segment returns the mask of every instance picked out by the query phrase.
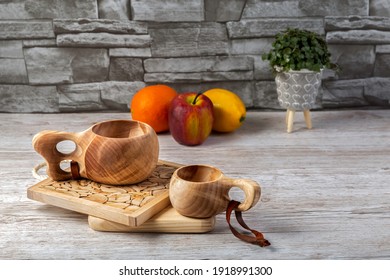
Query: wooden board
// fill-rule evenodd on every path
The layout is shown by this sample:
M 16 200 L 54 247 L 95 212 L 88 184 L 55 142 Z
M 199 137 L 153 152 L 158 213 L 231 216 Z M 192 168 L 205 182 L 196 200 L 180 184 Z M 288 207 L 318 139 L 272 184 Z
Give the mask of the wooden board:
M 137 227 L 128 226 L 103 219 L 92 216 L 88 217 L 89 226 L 93 229 L 97 231 L 122 232 L 149 232 L 172 233 L 205 233 L 213 230 L 215 225 L 215 217 L 200 219 L 191 218 L 180 215 L 172 206 L 168 206 L 160 212 L 141 225 Z
M 168 189 L 169 182 L 173 172 L 182 165 L 176 163 L 160 161 L 152 175 L 146 180 L 138 184 L 123 186 L 113 186 L 97 183 L 86 179 L 82 180 L 54 181 L 51 179 L 47 179 L 31 187 L 27 191 L 27 197 L 31 199 L 77 212 L 90 215 L 101 218 L 121 224 L 134 227 L 139 226 L 160 211 L 170 205 Z
M 95 113 L 27 114 L 0 114 L 0 189 L 0 260 L 44 259 L 48 260 L 65 259 L 165 260 L 226 259 L 239 258 L 244 260 L 292 259 L 296 260 L 325 259 L 341 259 L 390 260 L 390 110 L 365 110 L 323 110 L 312 112 L 313 130 L 306 130 L 303 114 L 296 114 L 293 133 L 286 133 L 284 123 L 285 111 L 271 112 L 253 110 L 247 113 L 245 122 L 238 131 L 230 134 L 213 134 L 200 146 L 191 148 L 177 144 L 169 133 L 161 133 L 159 137 L 161 158 L 185 164 L 204 163 L 219 167 L 227 176 L 250 178 L 260 183 L 262 187 L 262 201 L 243 215 L 248 226 L 263 232 L 273 247 L 260 248 L 240 241 L 232 235 L 223 217 L 218 214 L 214 231 L 204 234 L 173 234 L 109 233 L 95 231 L 89 228 L 85 216 L 44 205 L 26 198 L 26 189 L 39 182 L 30 173 L 32 167 L 43 160 L 31 147 L 31 142 L 27 138 L 44 129 L 59 129 L 69 131 L 80 131 L 98 121 L 128 118 L 128 113 L 99 112 Z M 234 187 L 231 198 L 241 199 L 243 194 Z

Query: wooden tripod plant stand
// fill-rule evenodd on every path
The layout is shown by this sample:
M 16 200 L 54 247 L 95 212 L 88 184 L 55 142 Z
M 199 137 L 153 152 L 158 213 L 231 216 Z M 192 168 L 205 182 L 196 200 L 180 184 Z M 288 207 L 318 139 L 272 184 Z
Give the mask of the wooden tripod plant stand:
M 287 133 L 291 133 L 293 129 L 293 124 L 294 120 L 295 110 L 291 109 L 287 109 L 286 118 Z M 304 117 L 306 124 L 307 128 L 310 129 L 312 128 L 312 124 L 311 119 L 310 110 L 303 110 Z

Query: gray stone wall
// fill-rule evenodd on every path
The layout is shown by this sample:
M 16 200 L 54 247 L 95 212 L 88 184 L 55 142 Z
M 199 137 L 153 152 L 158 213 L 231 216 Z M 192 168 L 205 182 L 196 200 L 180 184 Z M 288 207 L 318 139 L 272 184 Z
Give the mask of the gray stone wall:
M 318 102 L 318 109 L 355 107 L 360 106 L 390 107 L 390 1 L 385 0 L 146 0 L 18 0 L 14 1 L 0 1 L 0 112 L 74 112 L 104 110 L 114 110 L 127 111 L 133 94 L 146 85 L 160 83 L 168 84 L 180 92 L 205 90 L 216 87 L 226 88 L 240 95 L 249 109 L 280 109 L 276 99 L 276 87 L 267 62 L 262 61 L 261 54 L 270 49 L 274 34 L 288 27 L 298 27 L 315 31 L 323 35 L 329 43 L 334 62 L 339 63 L 343 70 L 339 75 L 328 71 L 324 77 L 322 90 Z

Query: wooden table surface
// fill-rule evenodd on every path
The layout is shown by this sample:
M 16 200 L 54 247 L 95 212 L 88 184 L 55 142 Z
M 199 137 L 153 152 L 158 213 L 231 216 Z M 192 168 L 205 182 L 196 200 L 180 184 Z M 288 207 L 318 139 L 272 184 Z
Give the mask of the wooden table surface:
M 159 135 L 160 159 L 185 164 L 205 163 L 219 167 L 227 176 L 253 179 L 262 185 L 262 197 L 257 205 L 243 215 L 248 225 L 263 232 L 272 245 L 264 248 L 243 242 L 231 234 L 223 214 L 217 216 L 215 228 L 212 232 L 203 234 L 112 233 L 95 231 L 89 228 L 86 215 L 81 214 L 28 199 L 26 195 L 27 188 L 39 182 L 31 173 L 32 168 L 44 160 L 31 147 L 32 136 L 42 130 L 51 129 L 73 132 L 83 131 L 96 122 L 110 119 L 131 118 L 127 113 L 40 114 L 0 114 L 0 259 L 237 259 L 390 259 L 390 110 L 349 110 L 345 111 L 324 111 L 312 112 L 313 130 L 308 130 L 300 113 L 296 113 L 293 133 L 287 133 L 285 126 L 285 112 L 249 112 L 244 125 L 233 134 L 212 134 L 202 146 L 188 147 L 177 144 L 168 133 Z M 234 190 L 232 197 L 240 200 L 241 193 Z

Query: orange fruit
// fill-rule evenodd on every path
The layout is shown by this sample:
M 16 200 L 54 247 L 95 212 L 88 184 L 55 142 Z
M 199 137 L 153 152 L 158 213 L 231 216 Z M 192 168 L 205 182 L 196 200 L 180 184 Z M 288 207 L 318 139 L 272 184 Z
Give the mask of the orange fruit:
M 156 132 L 156 133 L 168 131 L 169 129 L 168 116 L 169 106 L 174 97 L 176 97 L 178 94 L 174 89 L 165 85 L 159 84 L 155 85 L 147 86 L 138 91 L 133 97 L 131 101 L 130 108 L 131 115 L 133 120 L 140 121 L 150 125 Z

